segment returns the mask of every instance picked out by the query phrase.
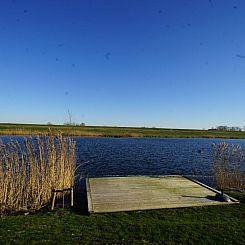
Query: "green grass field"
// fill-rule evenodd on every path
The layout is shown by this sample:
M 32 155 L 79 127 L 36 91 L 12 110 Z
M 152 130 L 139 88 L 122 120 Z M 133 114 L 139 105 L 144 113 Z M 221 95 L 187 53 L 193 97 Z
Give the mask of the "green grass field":
M 153 128 L 147 128 L 125 127 L 117 127 L 95 126 L 74 126 L 52 125 L 23 124 L 0 124 L 0 135 L 47 135 L 50 128 L 53 132 L 62 131 L 63 135 L 80 136 L 103 137 L 158 137 L 181 138 L 230 138 L 245 139 L 245 132 L 228 131 L 206 130 L 175 129 Z
M 245 194 L 237 194 L 233 197 L 240 199 L 242 203 L 230 205 L 174 209 L 168 209 L 145 211 L 126 212 L 106 214 L 95 214 L 91 215 L 79 213 L 79 205 L 75 210 L 61 209 L 51 212 L 47 212 L 35 214 L 12 216 L 1 216 L 0 221 L 0 243 L 3 244 L 245 244 Z

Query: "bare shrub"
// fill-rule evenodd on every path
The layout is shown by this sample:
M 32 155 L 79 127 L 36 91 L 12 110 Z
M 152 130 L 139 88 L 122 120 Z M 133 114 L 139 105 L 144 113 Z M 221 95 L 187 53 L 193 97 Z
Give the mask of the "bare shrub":
M 24 145 L 14 140 L 4 144 L 1 140 L 0 143 L 0 212 L 9 211 L 32 210 L 37 210 L 49 203 L 52 193 L 52 189 L 60 189 L 73 187 L 75 175 L 75 141 L 68 137 L 63 137 L 60 132 L 56 137 L 50 132 L 49 137 L 37 137 L 33 138 L 29 137 L 24 139 Z
M 232 144 L 228 144 L 223 142 L 218 144 L 214 144 L 214 164 L 213 166 L 214 174 L 218 188 L 223 190 L 232 189 L 238 189 L 240 190 L 245 188 L 245 174 L 244 170 L 245 164 L 245 157 L 244 152 L 242 148 L 239 144 L 236 145 Z

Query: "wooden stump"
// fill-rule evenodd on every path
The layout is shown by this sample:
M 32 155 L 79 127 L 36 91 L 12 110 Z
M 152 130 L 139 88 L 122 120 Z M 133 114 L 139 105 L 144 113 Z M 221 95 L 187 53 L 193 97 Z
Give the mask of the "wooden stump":
M 73 187 L 69 188 L 61 189 L 53 189 L 52 191 L 53 195 L 52 202 L 51 210 L 54 210 L 55 202 L 57 195 L 57 193 L 62 193 L 62 205 L 64 209 L 65 203 L 65 193 L 68 193 L 66 192 L 70 193 L 70 205 L 72 208 L 73 204 Z

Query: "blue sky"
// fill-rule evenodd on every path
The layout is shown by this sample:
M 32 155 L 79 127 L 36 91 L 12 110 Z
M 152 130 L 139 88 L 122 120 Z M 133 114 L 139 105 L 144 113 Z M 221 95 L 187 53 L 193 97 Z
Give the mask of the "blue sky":
M 68 109 L 77 123 L 84 122 L 88 125 L 100 125 L 162 127 L 175 128 L 207 128 L 218 125 L 245 126 L 245 0 L 177 0 L 165 1 L 143 0 L 119 0 L 115 1 L 91 0 L 37 0 L 33 1 L 17 0 L 0 0 L 0 122 L 45 123 L 49 122 L 61 124 L 68 120 Z

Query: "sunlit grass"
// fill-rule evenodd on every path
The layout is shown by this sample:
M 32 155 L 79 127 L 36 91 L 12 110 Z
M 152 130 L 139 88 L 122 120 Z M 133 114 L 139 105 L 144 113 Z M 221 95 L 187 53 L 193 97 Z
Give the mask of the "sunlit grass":
M 30 243 L 41 244 L 142 244 L 244 244 L 245 238 L 245 203 L 237 204 L 219 206 L 199 207 L 191 208 L 169 209 L 146 211 L 125 212 L 105 214 L 92 214 L 94 215 L 80 214 L 73 210 L 59 209 L 53 212 L 41 213 L 25 216 L 21 215 L 17 216 L 2 216 L 0 219 L 0 241 L 4 244 L 26 244 Z M 234 197 L 244 201 L 244 194 L 238 194 Z M 79 211 L 79 203 L 76 210 Z

